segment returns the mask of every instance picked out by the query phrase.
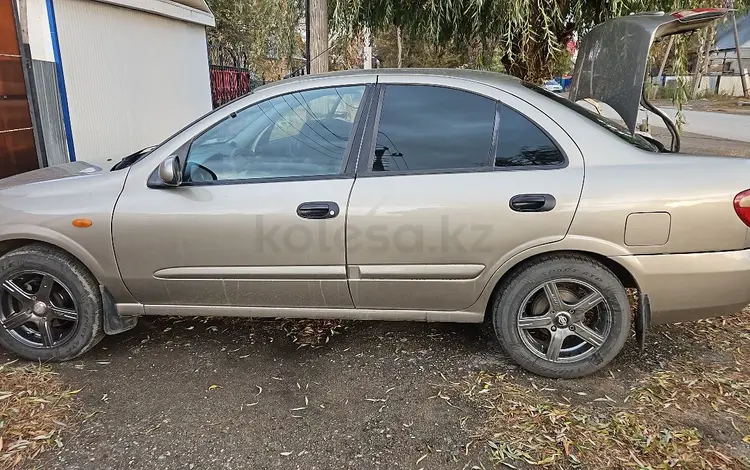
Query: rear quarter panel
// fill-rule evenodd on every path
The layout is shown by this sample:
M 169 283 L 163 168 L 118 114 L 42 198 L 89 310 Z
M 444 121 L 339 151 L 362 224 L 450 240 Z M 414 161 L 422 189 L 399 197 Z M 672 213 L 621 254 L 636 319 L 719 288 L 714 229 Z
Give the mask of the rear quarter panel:
M 583 153 L 587 156 L 586 175 L 581 200 L 569 235 L 597 238 L 622 245 L 632 254 L 688 253 L 696 252 L 738 250 L 747 246 L 747 228 L 734 212 L 733 199 L 736 194 L 750 186 L 750 160 L 726 157 L 706 157 L 665 154 L 651 154 L 634 149 L 612 152 L 609 158 L 604 157 L 595 149 L 586 149 Z M 633 234 L 628 226 L 629 239 L 626 244 L 625 230 L 628 216 L 637 213 L 668 213 L 668 218 L 653 218 L 654 222 L 667 220 L 667 237 L 661 237 L 665 227 L 658 225 L 637 227 L 641 233 Z M 660 240 L 651 244 L 635 245 L 631 240 L 635 238 L 649 239 L 648 229 L 653 231 L 653 240 Z
M 559 123 L 576 143 L 583 155 L 585 174 L 581 199 L 566 240 L 574 241 L 582 246 L 591 245 L 593 251 L 606 256 L 638 254 L 689 253 L 698 252 L 736 250 L 748 247 L 748 229 L 734 212 L 733 199 L 736 194 L 750 187 L 750 160 L 732 157 L 704 156 L 648 152 L 635 147 L 577 113 L 541 95 L 529 91 L 519 90 L 522 98 L 526 99 Z M 670 220 L 666 242 L 643 245 L 625 244 L 626 221 L 631 213 L 667 212 Z M 648 227 L 640 226 L 633 238 L 648 238 Z M 652 240 L 661 240 L 663 227 L 654 227 Z

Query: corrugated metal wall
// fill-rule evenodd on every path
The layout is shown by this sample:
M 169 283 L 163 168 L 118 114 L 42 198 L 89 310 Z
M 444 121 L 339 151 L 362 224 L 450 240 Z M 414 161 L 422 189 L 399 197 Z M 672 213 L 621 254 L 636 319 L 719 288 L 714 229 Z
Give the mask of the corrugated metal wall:
M 106 166 L 135 151 L 160 142 L 188 123 L 211 109 L 211 100 L 205 30 L 202 26 L 88 0 L 54 0 L 62 61 L 66 84 L 76 159 Z
M 64 125 L 62 117 L 60 97 L 58 89 L 56 70 L 56 63 L 38 60 L 32 60 L 32 67 L 41 127 L 41 132 L 46 154 L 48 166 L 69 162 L 69 159 Z

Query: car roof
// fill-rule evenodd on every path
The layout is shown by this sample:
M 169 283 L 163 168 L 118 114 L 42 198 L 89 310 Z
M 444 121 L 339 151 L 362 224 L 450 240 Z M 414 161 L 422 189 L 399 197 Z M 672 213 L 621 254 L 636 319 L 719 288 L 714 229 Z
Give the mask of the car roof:
M 501 73 L 480 70 L 464 69 L 430 68 L 379 68 L 375 69 L 358 69 L 330 72 L 319 74 L 292 77 L 272 82 L 257 88 L 259 90 L 283 84 L 303 83 L 307 81 L 351 76 L 353 77 L 385 75 L 422 76 L 449 77 L 480 82 L 499 88 L 523 88 L 520 79 Z

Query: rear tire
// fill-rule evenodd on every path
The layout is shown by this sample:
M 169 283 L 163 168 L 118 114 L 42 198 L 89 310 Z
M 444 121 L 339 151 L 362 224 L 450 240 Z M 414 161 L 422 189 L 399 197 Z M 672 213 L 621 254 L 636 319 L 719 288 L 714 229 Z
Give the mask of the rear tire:
M 576 255 L 550 255 L 531 261 L 513 273 L 501 286 L 493 301 L 492 318 L 496 336 L 507 353 L 523 368 L 538 375 L 555 378 L 574 378 L 589 375 L 604 367 L 620 352 L 630 333 L 630 306 L 624 286 L 610 270 L 600 263 L 588 257 Z
M 101 293 L 96 279 L 78 260 L 69 254 L 48 245 L 34 244 L 17 249 L 0 257 L 0 345 L 23 358 L 35 361 L 50 361 L 59 362 L 72 359 L 88 351 L 104 337 Z

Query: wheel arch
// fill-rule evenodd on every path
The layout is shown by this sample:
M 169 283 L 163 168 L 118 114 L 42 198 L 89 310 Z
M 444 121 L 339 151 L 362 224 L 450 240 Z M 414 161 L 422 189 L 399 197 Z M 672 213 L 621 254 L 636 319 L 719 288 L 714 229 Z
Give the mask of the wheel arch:
M 67 249 L 59 244 L 51 243 L 49 241 L 32 238 L 14 238 L 0 241 L 0 257 L 20 248 L 32 245 L 40 245 L 60 251 L 72 257 L 83 265 L 83 266 L 94 278 L 97 283 L 102 297 L 103 319 L 103 326 L 106 333 L 110 335 L 126 331 L 134 327 L 137 321 L 137 317 L 132 316 L 124 318 L 118 314 L 114 300 L 110 291 L 102 280 L 81 257 Z
M 495 299 L 503 285 L 513 274 L 528 264 L 544 257 L 572 255 L 573 256 L 582 256 L 587 257 L 602 264 L 610 270 L 618 278 L 625 288 L 629 288 L 640 290 L 637 280 L 629 270 L 620 263 L 611 258 L 592 251 L 582 250 L 562 249 L 538 253 L 522 259 L 518 260 L 507 268 L 495 283 L 489 296 L 488 296 L 485 308 L 485 318 L 489 318 L 491 314 L 491 309 Z
M 72 256 L 82 263 L 86 268 L 96 279 L 102 285 L 103 269 L 93 256 L 89 253 L 80 245 L 71 239 L 56 233 L 54 237 L 42 235 L 29 236 L 9 237 L 0 240 L 0 256 L 22 247 L 34 244 L 41 244 L 49 246 L 62 251 Z

